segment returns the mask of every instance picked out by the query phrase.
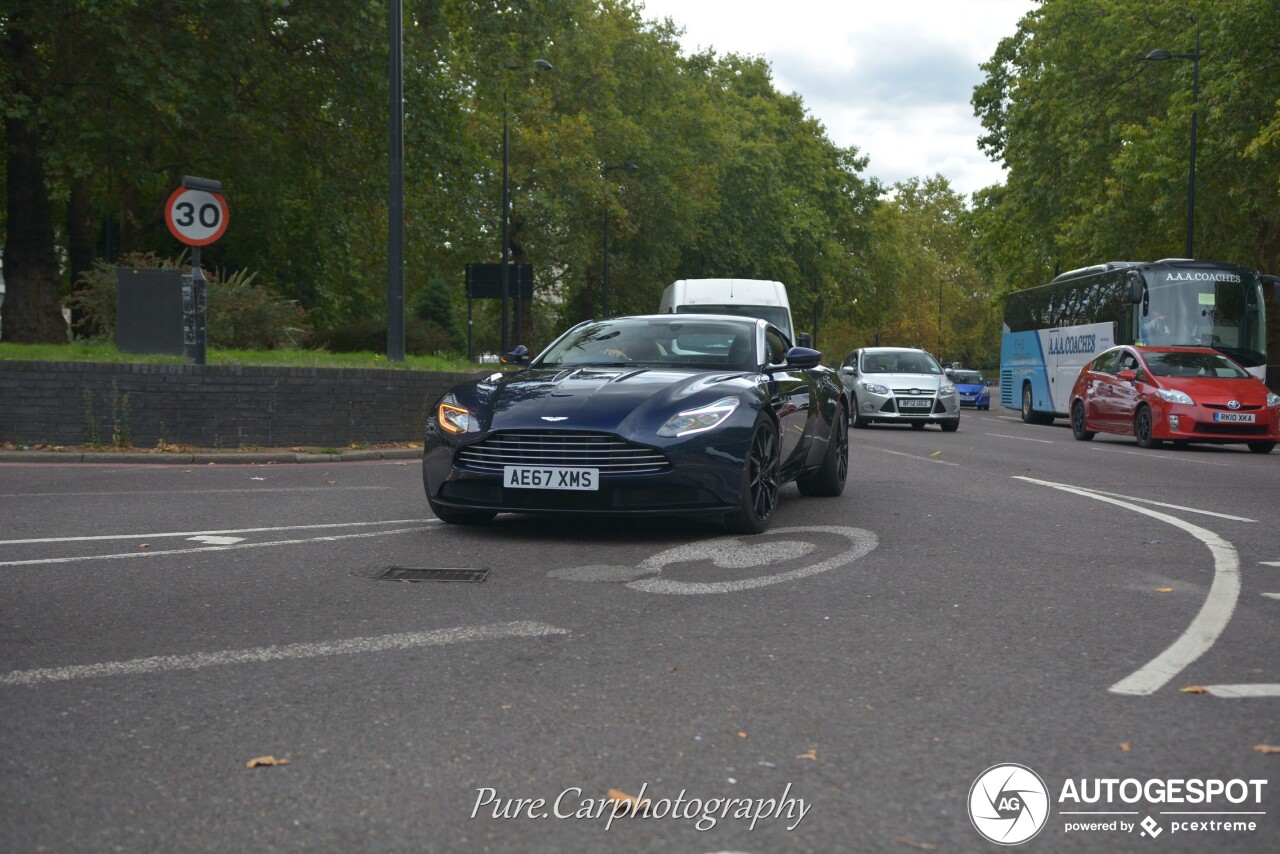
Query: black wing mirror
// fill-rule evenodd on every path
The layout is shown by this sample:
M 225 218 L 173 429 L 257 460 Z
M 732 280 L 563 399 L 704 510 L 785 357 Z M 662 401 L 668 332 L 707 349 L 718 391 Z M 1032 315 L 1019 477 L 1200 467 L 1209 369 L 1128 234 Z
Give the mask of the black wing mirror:
M 527 365 L 530 360 L 528 348 L 522 344 L 515 347 L 502 355 L 500 360 L 503 365 Z
M 816 367 L 821 363 L 822 356 L 821 352 L 809 348 L 796 346 L 790 349 L 786 355 L 785 366 L 789 368 L 802 369 L 808 369 Z

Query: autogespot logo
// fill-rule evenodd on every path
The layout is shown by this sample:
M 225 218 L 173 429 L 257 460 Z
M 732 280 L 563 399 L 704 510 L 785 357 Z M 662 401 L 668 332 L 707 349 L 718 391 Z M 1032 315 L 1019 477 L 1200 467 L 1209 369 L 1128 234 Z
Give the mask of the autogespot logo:
M 993 766 L 982 773 L 974 782 L 969 794 L 968 808 L 971 821 L 980 834 L 992 842 L 1003 845 L 1017 845 L 1034 837 L 1045 825 L 1049 816 L 1050 802 L 1047 788 L 1042 779 L 1032 770 L 1022 765 L 1006 763 Z

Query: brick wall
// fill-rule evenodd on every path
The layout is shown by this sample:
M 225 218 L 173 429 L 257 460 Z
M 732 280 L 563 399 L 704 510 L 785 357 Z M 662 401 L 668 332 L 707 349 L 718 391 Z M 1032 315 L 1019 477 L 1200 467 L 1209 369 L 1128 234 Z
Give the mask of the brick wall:
M 421 441 L 428 406 L 451 385 L 482 375 L 388 370 L 0 361 L 0 442 L 80 444 L 92 442 L 94 429 L 101 444 L 111 444 L 118 424 L 135 447 L 154 447 L 159 441 L 208 447 L 237 448 L 242 445 L 347 447 L 350 443 Z

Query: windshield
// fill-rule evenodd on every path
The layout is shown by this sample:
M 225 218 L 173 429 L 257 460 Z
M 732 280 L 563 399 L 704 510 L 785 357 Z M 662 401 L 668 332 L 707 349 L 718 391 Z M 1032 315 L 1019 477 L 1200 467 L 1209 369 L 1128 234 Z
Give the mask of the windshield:
M 780 306 L 736 304 L 710 304 L 682 305 L 677 307 L 677 313 L 686 314 L 723 314 L 753 318 L 762 318 L 782 330 L 789 340 L 794 340 L 788 310 Z
M 1265 319 L 1257 277 L 1251 272 L 1210 267 L 1184 268 L 1175 267 L 1150 269 L 1145 275 L 1147 285 L 1146 298 L 1138 308 L 1138 342 L 1150 346 L 1203 346 L 1222 351 L 1247 368 L 1266 364 Z
M 974 371 L 955 371 L 952 376 L 954 383 L 965 385 L 980 385 L 984 383 L 985 379 L 981 373 Z
M 941 374 L 942 370 L 932 356 L 922 351 L 893 351 L 877 353 L 864 353 L 862 369 L 864 373 L 909 374 Z
M 729 320 L 682 320 L 669 316 L 662 318 L 625 318 L 585 323 L 571 330 L 554 343 L 531 367 L 621 366 L 672 367 L 708 369 L 753 370 L 756 366 L 756 324 Z
M 1240 379 L 1253 378 L 1250 374 L 1228 358 L 1218 353 L 1196 352 L 1144 352 L 1144 358 L 1152 374 L 1156 376 L 1173 377 L 1211 377 Z

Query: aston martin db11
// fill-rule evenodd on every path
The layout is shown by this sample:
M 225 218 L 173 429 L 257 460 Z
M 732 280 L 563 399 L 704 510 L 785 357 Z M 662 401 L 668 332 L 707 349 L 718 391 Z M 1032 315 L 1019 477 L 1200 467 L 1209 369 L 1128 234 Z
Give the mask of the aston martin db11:
M 843 491 L 848 469 L 848 398 L 835 372 L 820 365 L 820 352 L 791 345 L 781 331 L 763 320 L 714 315 L 657 315 L 586 321 L 571 328 L 532 360 L 523 345 L 504 358 L 519 368 L 454 386 L 431 407 L 426 424 L 423 471 L 426 496 L 435 515 L 447 523 L 485 523 L 501 512 L 549 514 L 676 514 L 718 518 L 734 533 L 761 533 L 769 526 L 783 485 L 794 480 L 805 495 L 836 496 Z

